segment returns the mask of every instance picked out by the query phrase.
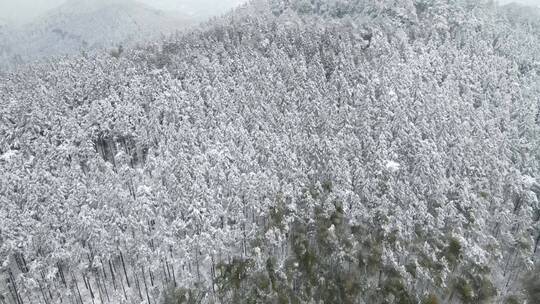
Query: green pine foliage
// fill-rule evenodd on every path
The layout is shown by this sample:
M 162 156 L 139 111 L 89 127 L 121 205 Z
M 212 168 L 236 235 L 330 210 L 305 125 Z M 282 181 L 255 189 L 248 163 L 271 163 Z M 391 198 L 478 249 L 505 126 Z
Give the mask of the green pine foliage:
M 194 289 L 180 288 L 171 287 L 163 293 L 163 297 L 162 304 L 199 304 L 203 302 L 204 296 L 204 292 L 198 289 Z
M 534 303 L 540 299 L 540 266 L 537 265 L 535 269 L 525 276 L 524 281 L 524 285 L 526 292 L 526 298 L 532 303 Z
M 488 269 L 482 269 L 472 265 L 464 266 L 461 242 L 452 236 L 441 248 L 440 256 L 449 260 L 449 266 L 454 269 L 453 275 L 421 292 L 416 285 L 407 283 L 416 280 L 419 269 L 436 273 L 438 265 L 428 262 L 427 258 L 421 263 L 409 263 L 404 268 L 405 272 L 401 272 L 383 261 L 383 250 L 398 241 L 392 234 L 385 236 L 383 232 L 351 225 L 344 217 L 342 203 L 338 200 L 333 200 L 331 187 L 323 187 L 311 186 L 299 198 L 297 210 L 291 211 L 281 206 L 280 200 L 269 212 L 268 226 L 261 230 L 253 245 L 264 254 L 242 259 L 236 258 L 229 262 L 217 265 L 216 285 L 219 301 L 226 303 L 252 304 L 260 303 L 361 303 L 362 299 L 367 299 L 372 303 L 386 303 L 409 304 L 417 303 L 434 304 L 441 303 L 441 299 L 450 299 L 464 304 L 475 303 L 490 303 L 497 295 L 497 291 L 490 279 Z M 274 228 L 284 229 L 286 220 L 293 218 L 287 233 L 287 249 L 284 255 L 274 255 L 265 242 L 261 242 L 264 233 Z M 446 290 L 439 286 L 450 286 Z M 531 290 L 534 294 L 534 286 Z

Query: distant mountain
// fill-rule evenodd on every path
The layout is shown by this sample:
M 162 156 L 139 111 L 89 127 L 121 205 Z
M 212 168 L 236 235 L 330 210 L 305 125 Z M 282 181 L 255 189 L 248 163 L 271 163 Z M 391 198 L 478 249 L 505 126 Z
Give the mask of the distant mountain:
M 540 7 L 540 2 L 537 0 L 499 0 L 498 2 L 503 5 L 508 4 L 517 4 L 531 6 L 536 6 Z
M 532 24 L 536 26 L 540 25 L 540 19 L 537 17 L 540 16 L 540 4 L 535 5 L 531 2 L 532 3 L 521 3 L 513 2 L 503 6 L 506 10 L 507 13 L 512 20 L 519 20 L 527 22 Z
M 0 42 L 0 67 L 7 67 L 26 62 L 57 56 L 78 54 L 82 51 L 89 51 L 102 48 L 111 48 L 120 45 L 131 45 L 138 42 L 153 40 L 164 34 L 169 34 L 186 27 L 190 22 L 190 18 L 179 13 L 167 12 L 151 8 L 143 4 L 130 0 L 70 0 L 63 5 L 49 12 L 31 23 L 15 29 L 3 30 L 0 22 L 0 36 L 4 42 Z
M 9 41 L 9 37 L 8 33 L 10 32 L 6 22 L 1 22 L 4 20 L 0 20 L 0 68 L 2 67 L 2 63 L 7 61 L 11 59 L 12 54 Z

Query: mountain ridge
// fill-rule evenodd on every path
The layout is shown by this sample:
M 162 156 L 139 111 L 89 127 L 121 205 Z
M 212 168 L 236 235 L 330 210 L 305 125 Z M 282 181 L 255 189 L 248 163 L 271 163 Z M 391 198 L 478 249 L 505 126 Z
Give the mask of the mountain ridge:
M 192 22 L 189 17 L 180 14 L 158 10 L 136 1 L 128 0 L 105 1 L 97 2 L 90 0 L 71 0 L 60 6 L 47 12 L 31 23 L 15 28 L 8 28 L 4 32 L 8 39 L 3 43 L 11 49 L 10 54 L 4 54 L 4 61 L 0 60 L 0 66 L 15 66 L 21 63 L 58 56 L 75 55 L 83 51 L 88 52 L 99 49 L 116 47 L 121 44 L 127 46 L 159 39 L 163 35 L 173 34 L 177 31 L 185 29 Z

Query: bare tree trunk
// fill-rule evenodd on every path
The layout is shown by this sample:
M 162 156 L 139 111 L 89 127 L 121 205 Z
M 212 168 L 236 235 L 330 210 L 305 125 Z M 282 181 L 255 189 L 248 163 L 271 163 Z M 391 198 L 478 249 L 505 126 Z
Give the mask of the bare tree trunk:
M 95 277 L 95 279 L 97 287 L 100 300 L 100 301 L 102 304 L 104 303 L 102 293 L 102 291 L 97 277 Z M 90 284 L 90 279 L 89 282 Z
M 24 273 L 24 269 L 22 265 L 22 263 L 19 258 L 19 254 L 14 252 L 13 257 L 15 261 L 15 265 L 16 263 L 17 267 L 21 273 Z
M 130 285 L 128 277 L 126 268 L 123 256 L 122 251 L 120 251 L 120 255 L 123 268 L 125 276 L 126 282 L 128 286 L 129 288 L 130 286 Z
M 535 241 L 534 250 L 535 255 L 538 249 L 538 246 L 540 242 L 540 232 L 538 232 L 538 235 Z
M 88 291 L 89 289 L 88 284 L 84 275 L 85 274 L 81 274 L 83 279 L 83 283 L 85 284 L 85 287 Z
M 127 300 L 127 295 L 124 284 L 123 283 L 122 277 L 120 275 L 119 277 L 119 281 L 121 285 L 122 289 L 124 295 L 126 300 Z M 113 268 L 114 272 L 112 273 L 117 272 L 117 271 L 114 265 L 113 264 Z
M 110 302 L 110 297 L 109 299 L 108 291 L 106 285 L 107 285 L 105 279 L 100 279 L 100 276 L 98 271 L 97 281 L 98 285 L 103 288 L 103 290 L 106 296 L 108 302 Z M 104 273 L 104 268 L 103 271 Z
M 172 271 L 172 276 L 175 288 L 176 287 L 177 287 L 176 277 L 175 274 L 174 266 L 172 263 L 170 266 L 172 270 L 171 273 Z
M 140 285 L 138 277 L 136 273 L 136 271 L 134 271 L 135 278 L 136 284 L 136 286 L 138 290 L 139 295 L 141 300 L 143 300 L 142 293 L 140 287 Z
M 162 259 L 161 264 L 163 272 L 163 277 L 162 284 L 163 286 L 167 285 L 170 279 L 167 272 L 167 269 Z
M 107 280 L 106 270 L 104 269 L 107 267 L 103 266 L 104 264 L 102 259 L 100 257 L 101 266 L 102 264 L 102 269 L 104 280 Z
M 25 273 L 29 272 L 29 270 L 25 259 L 23 254 L 19 253 L 18 255 L 19 261 L 21 265 L 21 270 L 24 274 Z
M 17 289 L 16 282 L 13 274 L 11 270 L 12 269 L 8 269 L 9 274 L 13 287 L 14 292 L 17 299 L 17 303 L 23 304 L 23 302 L 22 298 Z
M 142 271 L 144 286 L 145 286 L 145 290 L 148 302 L 148 304 L 151 304 L 148 290 L 148 286 L 147 286 L 145 274 L 144 267 L 141 267 Z
M 510 262 L 514 260 L 515 260 L 516 257 L 518 252 L 517 253 L 517 249 L 514 249 L 514 255 L 510 257 L 507 261 L 507 262 L 504 268 L 503 275 L 505 277 L 506 277 L 508 269 L 508 267 L 509 267 L 511 263 Z
M 211 258 L 212 265 L 211 268 L 211 272 L 212 286 L 212 290 L 213 295 L 214 299 L 216 295 L 215 286 L 215 267 L 214 256 L 212 253 Z
M 65 287 L 67 287 L 67 285 L 63 271 L 61 264 L 58 261 L 57 263 L 57 268 L 58 268 L 61 280 Z
M 43 271 L 40 272 L 43 283 L 44 281 L 50 298 L 52 300 L 53 300 L 53 296 L 51 291 L 50 288 L 49 283 L 48 285 L 46 279 L 45 281 L 45 276 L 43 272 Z
M 110 260 L 108 261 L 110 270 L 111 276 L 113 282 L 113 286 L 115 290 L 117 290 L 116 281 L 114 271 Z
M 76 278 L 73 273 L 73 271 L 71 274 L 73 282 L 74 282 L 77 290 L 80 301 L 81 304 L 83 304 L 83 302 L 79 287 L 78 288 L 78 284 Z
M 201 280 L 200 272 L 199 259 L 199 248 L 197 244 L 196 258 L 196 262 L 197 278 L 198 282 L 202 281 Z
M 46 303 L 44 304 L 48 304 L 48 301 L 45 293 L 43 289 L 42 285 L 38 280 L 38 285 L 44 301 Z
M 13 299 L 15 304 L 19 304 L 18 298 L 15 294 L 11 285 L 13 285 L 9 283 L 10 281 L 10 279 L 6 280 L 8 281 L 8 287 L 7 285 L 10 294 Z
M 91 284 L 88 278 L 83 274 L 83 279 L 87 285 L 88 290 L 89 290 L 92 301 L 93 304 L 95 304 L 95 302 L 94 300 L 95 296 L 93 290 L 91 286 Z

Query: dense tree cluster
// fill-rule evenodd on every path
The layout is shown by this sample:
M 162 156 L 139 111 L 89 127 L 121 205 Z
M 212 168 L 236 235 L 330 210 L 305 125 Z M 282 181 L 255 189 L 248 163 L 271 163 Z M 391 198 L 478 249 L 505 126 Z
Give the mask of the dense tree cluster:
M 540 19 L 524 18 L 520 12 L 501 9 L 489 1 L 465 0 L 262 0 L 251 3 L 192 32 L 142 48 L 125 50 L 118 57 L 105 53 L 32 66 L 0 75 L 0 256 L 1 264 L 0 303 L 210 303 L 471 303 L 538 301 L 538 259 L 540 252 Z

